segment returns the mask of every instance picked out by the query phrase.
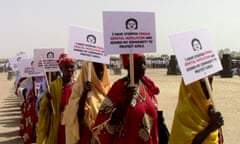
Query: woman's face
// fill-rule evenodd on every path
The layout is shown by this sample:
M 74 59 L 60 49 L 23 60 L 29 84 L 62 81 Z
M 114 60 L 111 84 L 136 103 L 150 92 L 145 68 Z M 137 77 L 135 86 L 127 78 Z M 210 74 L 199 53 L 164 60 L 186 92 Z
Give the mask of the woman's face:
M 61 68 L 62 74 L 63 72 L 63 77 L 67 78 L 71 78 L 73 76 L 75 69 L 75 65 L 69 64 L 67 64 L 62 67 Z
M 134 61 L 134 71 L 135 79 L 138 80 L 145 75 L 146 65 L 145 58 L 146 57 L 142 56 L 138 58 Z
M 136 21 L 129 21 L 127 24 L 127 28 L 130 30 L 132 30 L 136 29 L 137 25 L 135 22 Z
M 103 79 L 104 69 L 104 65 L 101 63 L 99 63 L 93 62 L 93 64 L 95 71 L 96 74 L 100 81 L 101 80 Z
M 201 46 L 199 42 L 198 41 L 194 41 L 193 44 L 193 49 L 196 50 L 196 51 L 201 49 Z
M 95 37 L 91 36 L 90 35 L 87 39 L 88 42 L 94 44 L 96 43 L 96 41 Z
M 52 53 L 48 53 L 47 56 L 47 58 L 54 58 L 54 54 Z

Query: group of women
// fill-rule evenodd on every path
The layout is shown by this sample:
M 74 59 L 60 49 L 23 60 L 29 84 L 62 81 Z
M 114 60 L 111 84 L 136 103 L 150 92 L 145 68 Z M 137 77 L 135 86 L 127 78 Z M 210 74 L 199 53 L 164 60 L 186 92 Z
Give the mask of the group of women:
M 36 94 L 33 89 L 34 88 L 35 80 L 37 79 L 33 78 L 25 78 L 25 77 L 17 80 L 15 87 L 16 87 L 16 91 L 15 92 L 18 97 L 22 116 L 20 120 L 20 129 L 19 134 L 23 139 L 25 144 L 32 144 L 30 143 L 36 141 L 36 132 L 35 134 L 36 128 L 37 118 L 35 114 L 36 95 Z
M 126 76 L 113 82 L 110 81 L 107 68 L 105 64 L 93 62 L 84 62 L 77 79 L 75 81 L 73 78 L 75 67 L 75 63 L 73 59 L 67 57 L 67 55 L 61 55 L 58 62 L 62 73 L 62 76 L 53 81 L 50 85 L 50 89 L 46 89 L 39 104 L 40 108 L 36 136 L 38 144 L 123 144 L 127 143 L 136 144 L 158 144 L 162 142 L 159 138 L 158 115 L 158 100 L 157 96 L 160 91 L 158 87 L 150 78 L 145 75 L 146 65 L 144 54 L 133 54 L 134 60 L 134 86 L 130 82 L 130 67 L 128 54 L 120 54 L 123 66 L 128 72 Z M 179 94 L 179 102 L 176 109 L 171 134 L 169 140 L 169 144 L 176 144 L 191 143 L 195 144 L 202 143 L 215 144 L 223 142 L 219 139 L 220 129 L 223 124 L 223 119 L 220 112 L 216 112 L 212 105 L 204 83 L 200 80 L 187 86 L 181 83 Z

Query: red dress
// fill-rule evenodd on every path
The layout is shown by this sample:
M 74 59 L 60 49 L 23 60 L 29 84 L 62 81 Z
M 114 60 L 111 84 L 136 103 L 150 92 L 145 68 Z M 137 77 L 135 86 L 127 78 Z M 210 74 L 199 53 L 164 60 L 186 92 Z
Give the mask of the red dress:
M 79 141 L 79 144 L 83 144 L 90 143 L 92 138 L 92 133 L 86 125 L 82 124 L 81 123 L 80 130 L 81 131 L 80 135 L 81 133 L 80 137 L 81 137 Z
M 138 96 L 136 105 L 133 107 L 129 106 L 128 108 L 122 124 L 114 126 L 109 125 L 107 122 L 110 118 L 111 115 L 114 110 L 115 106 L 123 101 L 124 95 L 124 88 L 126 83 L 126 79 L 120 79 L 114 83 L 102 105 L 95 122 L 94 132 L 97 136 L 98 141 L 102 144 L 123 144 L 127 143 L 132 144 L 158 144 L 158 126 L 157 113 L 156 100 L 154 95 L 159 93 L 159 90 L 149 78 L 143 77 L 139 86 L 140 95 Z
M 37 97 L 34 95 L 32 90 L 31 90 L 27 98 L 24 103 L 23 117 L 20 122 L 23 127 L 23 129 L 21 129 L 20 134 L 23 138 L 24 140 L 24 144 L 30 144 L 36 142 L 36 130 L 37 118 L 35 110 L 35 108 Z

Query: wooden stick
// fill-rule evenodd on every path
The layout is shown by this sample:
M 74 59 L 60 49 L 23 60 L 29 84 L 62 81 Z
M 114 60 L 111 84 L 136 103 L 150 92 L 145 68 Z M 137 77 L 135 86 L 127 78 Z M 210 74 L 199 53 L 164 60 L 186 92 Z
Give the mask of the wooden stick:
M 33 84 L 33 88 L 34 96 L 38 96 L 37 95 L 36 82 L 35 78 L 34 77 Z
M 44 63 L 42 57 L 41 59 L 43 70 L 44 75 L 46 82 L 47 88 L 50 95 L 51 96 L 50 87 L 48 82 L 48 78 L 47 77 L 45 68 Z M 53 97 L 50 97 L 50 101 L 53 113 L 55 116 L 55 111 L 52 98 Z
M 91 82 L 91 64 L 93 63 L 89 62 L 88 63 L 88 81 Z
M 204 80 L 205 83 L 208 91 L 209 96 L 213 106 L 214 111 L 215 111 L 215 107 L 213 99 L 213 95 L 211 87 L 209 81 L 207 77 L 205 77 Z
M 48 82 L 51 83 L 52 79 L 52 73 L 50 71 L 48 74 Z
M 129 59 L 130 73 L 130 86 L 134 86 L 135 82 L 134 75 L 134 58 L 133 54 L 129 54 Z
M 215 105 L 213 100 L 213 96 L 212 89 L 211 89 L 209 81 L 207 77 L 203 79 L 205 80 L 204 81 L 206 85 L 209 95 L 213 108 L 214 112 L 216 111 Z M 220 135 L 219 140 L 220 144 L 222 144 L 222 140 L 223 141 L 221 136 Z M 223 128 L 219 128 L 219 134 L 220 132 L 222 136 L 222 130 L 221 129 Z

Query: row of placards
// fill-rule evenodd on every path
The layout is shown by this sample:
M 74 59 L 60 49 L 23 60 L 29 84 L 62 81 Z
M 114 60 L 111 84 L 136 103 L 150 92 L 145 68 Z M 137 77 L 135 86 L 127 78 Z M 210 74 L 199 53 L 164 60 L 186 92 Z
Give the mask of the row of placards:
M 103 11 L 103 32 L 88 29 L 75 26 L 70 26 L 69 43 L 69 56 L 76 59 L 103 63 L 108 64 L 109 62 L 109 55 L 113 54 L 134 53 L 150 53 L 156 52 L 156 41 L 155 18 L 155 14 L 152 12 L 121 12 Z M 178 33 L 170 35 L 170 39 L 184 79 L 185 84 L 188 84 L 221 70 L 222 68 L 216 49 L 207 30 L 196 30 L 188 32 Z M 59 69 L 56 61 L 60 53 L 64 52 L 64 48 L 56 48 L 54 49 L 34 49 L 34 72 L 31 65 L 31 62 L 25 62 L 20 66 L 26 68 L 20 71 L 31 73 L 34 73 L 43 72 L 43 64 L 46 71 L 58 71 Z
M 34 58 L 28 58 L 28 57 L 25 53 L 15 56 L 17 57 L 11 58 L 9 60 L 10 64 L 13 71 L 19 71 L 22 78 L 23 77 L 27 77 L 42 76 L 44 71 L 47 72 L 52 72 L 59 71 L 59 69 L 57 61 L 59 55 L 64 52 L 64 48 L 53 48 L 49 49 L 34 49 Z

